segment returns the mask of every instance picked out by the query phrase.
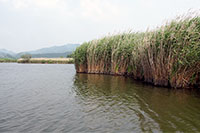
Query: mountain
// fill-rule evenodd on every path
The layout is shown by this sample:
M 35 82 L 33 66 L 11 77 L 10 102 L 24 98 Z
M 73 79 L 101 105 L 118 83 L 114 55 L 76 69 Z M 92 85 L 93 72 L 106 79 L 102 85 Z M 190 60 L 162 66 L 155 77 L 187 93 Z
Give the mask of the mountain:
M 61 56 L 65 57 L 70 54 L 79 46 L 81 45 L 79 44 L 69 44 L 61 46 L 56 46 L 44 48 L 32 51 L 27 51 L 18 53 L 14 53 L 14 52 L 3 49 L 0 49 L 0 58 L 20 58 L 21 56 L 22 55 L 27 54 L 31 54 L 33 58 L 41 58 L 39 57 L 54 58 L 61 57 Z
M 47 58 L 53 58 L 66 57 L 68 55 L 72 54 L 72 51 L 68 52 L 62 53 L 53 53 L 39 54 L 31 54 L 32 56 L 32 58 L 42 58 L 40 57 Z
M 0 58 L 15 58 L 16 55 L 17 54 L 11 51 L 9 51 L 5 49 L 0 49 Z
M 0 49 L 0 53 L 3 53 L 12 55 L 16 55 L 17 54 L 13 52 L 5 49 Z
M 56 46 L 45 48 L 40 49 L 32 51 L 28 51 L 27 53 L 34 54 L 39 54 L 54 53 L 63 53 L 72 51 L 76 51 L 74 50 L 79 46 L 81 45 L 79 44 L 69 44 L 61 46 Z
M 9 54 L 2 52 L 0 52 L 0 58 L 14 58 L 16 57 Z

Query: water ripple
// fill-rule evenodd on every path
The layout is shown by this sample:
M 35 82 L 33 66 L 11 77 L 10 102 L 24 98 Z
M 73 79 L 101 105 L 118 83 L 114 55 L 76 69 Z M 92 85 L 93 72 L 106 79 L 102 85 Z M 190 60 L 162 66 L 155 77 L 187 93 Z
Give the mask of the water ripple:
M 83 132 L 88 133 L 93 132 L 97 133 L 106 132 L 114 133 L 119 132 L 182 132 L 200 132 L 200 97 L 199 92 L 178 90 L 169 90 L 165 88 L 159 88 L 142 84 L 134 81 L 132 79 L 118 76 L 99 75 L 87 74 L 75 74 L 74 65 L 36 65 L 28 64 L 24 65 L 16 64 L 0 64 L 0 74 L 5 76 L 0 76 L 0 132 L 6 132 L 10 133 L 21 132 L 27 133 L 44 132 Z

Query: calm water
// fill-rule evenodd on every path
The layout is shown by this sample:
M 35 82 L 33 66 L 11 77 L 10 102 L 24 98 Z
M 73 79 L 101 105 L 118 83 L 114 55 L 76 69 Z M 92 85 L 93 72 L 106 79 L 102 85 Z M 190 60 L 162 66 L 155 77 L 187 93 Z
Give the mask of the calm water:
M 165 88 L 158 88 L 146 85 L 136 82 L 129 78 L 104 75 L 100 75 L 76 74 L 73 65 L 63 65 L 9 64 L 0 64 L 0 132 L 7 132 L 11 133 L 20 132 L 28 133 L 45 132 L 70 132 L 77 133 L 104 132 L 112 133 L 121 132 L 125 133 L 134 132 L 173 132 L 177 131 L 184 132 L 200 132 L 200 92 L 183 90 L 172 90 Z

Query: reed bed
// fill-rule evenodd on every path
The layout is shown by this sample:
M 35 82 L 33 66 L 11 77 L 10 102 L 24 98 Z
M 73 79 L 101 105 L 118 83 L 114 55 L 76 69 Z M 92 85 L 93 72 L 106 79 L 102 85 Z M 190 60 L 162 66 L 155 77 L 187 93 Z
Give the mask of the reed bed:
M 103 37 L 103 38 L 84 43 L 79 47 L 76 50 L 74 54 L 76 70 L 77 72 L 88 73 L 110 74 L 117 75 L 124 75 L 133 77 L 134 79 L 138 79 L 148 83 L 151 83 L 158 86 L 166 86 L 176 88 L 200 88 L 200 15 L 192 13 L 179 17 L 164 25 L 155 29 L 144 32 L 131 32 L 115 35 Z
M 24 59 L 20 58 L 22 59 L 18 59 L 17 62 L 20 63 L 35 63 L 38 64 L 36 63 L 43 64 L 73 64 L 74 62 L 73 58 L 38 58 Z

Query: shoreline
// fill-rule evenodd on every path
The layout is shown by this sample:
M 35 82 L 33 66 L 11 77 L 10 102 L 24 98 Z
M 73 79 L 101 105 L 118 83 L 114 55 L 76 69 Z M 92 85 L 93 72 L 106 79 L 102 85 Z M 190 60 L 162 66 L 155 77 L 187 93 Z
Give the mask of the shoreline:
M 0 58 L 0 63 L 16 63 L 18 61 L 15 59 L 4 58 Z
M 0 59 L 0 63 L 13 63 L 28 64 L 74 64 L 74 59 L 72 58 L 37 58 L 25 59 L 19 58 L 21 59 L 16 60 L 18 59 Z
M 74 62 L 73 58 L 38 58 L 24 59 L 21 58 L 17 60 L 17 63 L 21 63 L 34 64 L 73 64 Z

